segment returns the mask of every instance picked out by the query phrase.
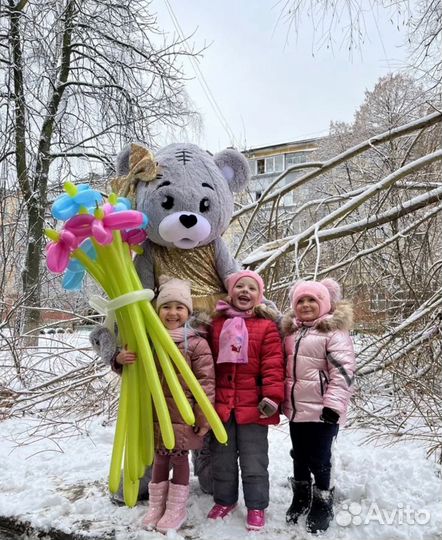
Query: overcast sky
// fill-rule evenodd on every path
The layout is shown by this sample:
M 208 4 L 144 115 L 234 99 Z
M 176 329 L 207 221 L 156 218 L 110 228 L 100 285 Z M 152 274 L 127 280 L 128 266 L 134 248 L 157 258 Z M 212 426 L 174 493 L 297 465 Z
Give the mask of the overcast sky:
M 402 68 L 406 60 L 406 30 L 398 19 L 390 20 L 390 13 L 380 11 L 377 18 L 368 10 L 365 16 L 366 35 L 360 51 L 349 54 L 347 41 L 341 43 L 346 22 L 344 16 L 340 31 L 336 32 L 333 50 L 318 47 L 319 33 L 315 36 L 311 20 L 306 17 L 300 23 L 298 33 L 293 27 L 290 31 L 287 21 L 280 20 L 283 0 L 168 0 L 181 29 L 187 35 L 194 33 L 192 40 L 196 48 L 209 46 L 197 64 L 228 126 L 223 126 L 201 86 L 201 79 L 189 60 L 184 66 L 186 74 L 194 79 L 188 82 L 188 92 L 203 121 L 203 131 L 199 137 L 194 133 L 176 135 L 175 139 L 188 139 L 214 152 L 233 144 L 241 149 L 318 136 L 327 133 L 330 121 L 351 121 L 354 113 L 364 99 L 364 91 L 372 89 L 379 77 Z M 154 0 L 151 5 L 157 13 L 159 26 L 171 34 L 176 33 L 176 27 L 168 10 L 166 0 Z M 164 143 L 172 142 L 172 135 L 166 134 Z

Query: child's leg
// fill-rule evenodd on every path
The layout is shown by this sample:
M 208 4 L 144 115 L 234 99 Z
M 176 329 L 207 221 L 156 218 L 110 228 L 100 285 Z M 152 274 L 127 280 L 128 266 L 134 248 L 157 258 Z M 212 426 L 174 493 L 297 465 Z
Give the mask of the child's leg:
M 268 427 L 257 424 L 245 424 L 237 426 L 238 449 L 245 503 L 248 509 L 261 510 L 267 508 L 269 501 L 269 485 L 268 466 L 269 462 L 268 453 Z
M 172 483 L 182 485 L 189 485 L 190 470 L 189 463 L 188 451 L 180 451 L 172 454 L 171 458 L 172 470 L 173 470 Z
M 298 423 L 290 422 L 289 426 L 292 445 L 292 449 L 290 453 L 293 460 L 293 465 L 294 477 L 290 479 L 293 495 L 291 503 L 286 512 L 286 522 L 296 524 L 300 516 L 306 513 L 309 509 L 312 497 L 312 492 L 311 473 L 309 467 L 308 423 Z
M 311 482 L 311 475 L 309 465 L 310 444 L 309 443 L 309 430 L 308 430 L 310 423 L 299 422 L 301 423 L 294 422 L 290 422 L 289 425 L 292 448 L 291 454 L 293 461 L 294 481 L 300 481 Z
M 309 444 L 309 466 L 315 480 L 316 487 L 320 490 L 326 490 L 330 489 L 330 485 L 332 468 L 332 447 L 333 443 L 336 438 L 339 428 L 338 424 L 321 423 L 315 423 L 311 422 L 309 426 L 309 434 L 308 438 Z
M 159 483 L 165 481 L 169 479 L 169 470 L 170 454 L 163 452 L 156 452 L 154 462 L 152 469 L 152 483 Z
M 238 499 L 238 456 L 237 449 L 236 422 L 232 413 L 231 417 L 224 425 L 228 436 L 228 440 L 226 445 L 221 444 L 213 437 L 210 442 L 210 449 L 212 456 L 213 484 L 213 492 L 215 504 L 226 506 L 234 505 Z
M 203 438 L 203 447 L 199 450 L 194 450 L 192 453 L 192 460 L 194 468 L 194 473 L 198 478 L 199 484 L 203 492 L 209 494 L 213 494 L 212 458 L 210 451 L 210 442 L 212 435 L 211 431 Z
M 332 445 L 337 435 L 339 427 L 337 424 L 319 423 L 311 423 L 309 428 L 310 432 L 309 440 L 310 448 L 310 458 L 309 465 L 315 480 L 315 485 L 313 486 L 312 503 L 306 521 L 306 526 L 307 530 L 314 534 L 318 532 L 327 530 L 333 517 L 333 508 L 334 488 L 331 488 L 332 450 Z
M 152 467 L 152 480 L 148 483 L 149 495 L 149 505 L 148 510 L 143 520 L 143 527 L 150 530 L 155 527 L 165 512 L 166 506 L 166 500 L 168 495 L 169 485 L 168 477 L 169 475 L 169 456 L 158 452 L 155 455 L 154 463 Z
M 166 509 L 163 515 L 157 524 L 157 530 L 161 532 L 166 533 L 171 530 L 176 530 L 180 528 L 187 518 L 187 505 L 189 494 L 189 468 L 188 451 L 174 451 L 171 456 L 171 462 L 173 469 L 173 477 L 169 485 L 168 495 L 166 505 Z

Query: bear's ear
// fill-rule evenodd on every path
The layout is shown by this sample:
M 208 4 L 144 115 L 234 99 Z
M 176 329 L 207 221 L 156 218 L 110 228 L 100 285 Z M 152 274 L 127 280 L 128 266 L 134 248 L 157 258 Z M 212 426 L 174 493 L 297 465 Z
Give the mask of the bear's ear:
M 149 182 L 155 178 L 157 169 L 155 159 L 153 153 L 146 147 L 138 143 L 132 143 L 124 148 L 117 157 L 116 167 L 118 176 L 110 182 L 113 191 L 118 194 L 125 197 L 134 198 L 135 189 L 139 181 Z
M 119 176 L 124 176 L 128 174 L 129 170 L 130 153 L 132 144 L 129 144 L 122 149 L 117 156 L 116 163 L 116 174 Z
M 146 181 L 156 174 L 156 165 L 153 153 L 146 147 L 139 143 L 131 143 L 122 150 L 117 157 L 117 164 L 116 162 L 117 173 L 119 176 L 131 174 L 131 176 L 140 175 L 146 175 Z
M 226 149 L 214 155 L 214 160 L 230 188 L 231 192 L 239 192 L 243 190 L 250 179 L 251 174 L 247 159 L 239 151 L 232 149 Z

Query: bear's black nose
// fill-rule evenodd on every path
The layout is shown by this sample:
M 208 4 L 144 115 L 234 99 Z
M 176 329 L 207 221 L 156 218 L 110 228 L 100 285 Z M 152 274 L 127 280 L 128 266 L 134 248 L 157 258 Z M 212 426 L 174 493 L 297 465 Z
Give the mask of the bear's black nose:
M 197 222 L 197 218 L 196 216 L 191 214 L 191 215 L 182 214 L 179 218 L 179 220 L 183 226 L 189 229 L 190 228 L 194 226 Z

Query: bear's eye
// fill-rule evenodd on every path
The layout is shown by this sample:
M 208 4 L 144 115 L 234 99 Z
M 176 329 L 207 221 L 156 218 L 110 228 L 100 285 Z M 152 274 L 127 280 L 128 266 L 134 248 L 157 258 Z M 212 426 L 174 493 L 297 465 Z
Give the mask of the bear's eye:
M 173 208 L 174 204 L 174 198 L 170 196 L 166 196 L 163 200 L 161 204 L 161 205 L 164 209 L 169 210 Z
M 199 209 L 201 213 L 207 212 L 210 208 L 210 204 L 209 199 L 205 197 L 200 202 L 200 204 Z

